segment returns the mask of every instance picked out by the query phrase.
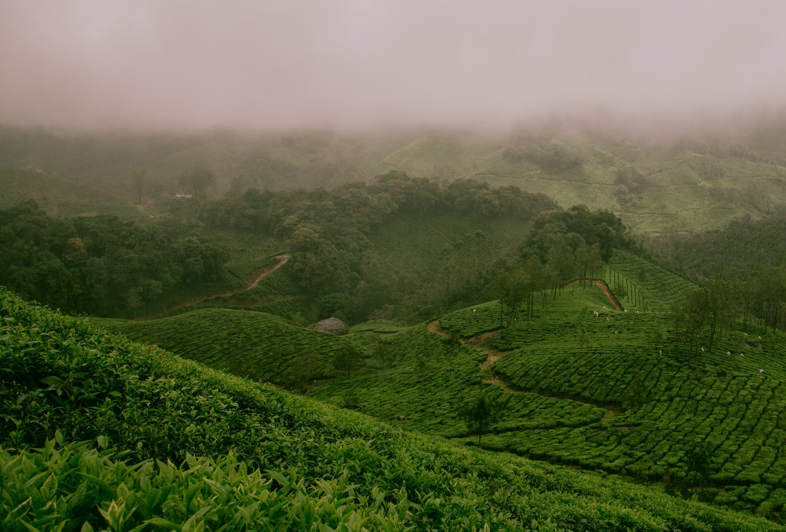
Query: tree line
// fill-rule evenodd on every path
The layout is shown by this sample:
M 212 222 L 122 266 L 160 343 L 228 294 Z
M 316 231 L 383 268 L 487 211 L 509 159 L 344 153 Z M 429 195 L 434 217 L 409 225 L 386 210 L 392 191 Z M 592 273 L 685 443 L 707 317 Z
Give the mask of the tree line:
M 690 353 L 696 354 L 700 347 L 706 346 L 710 353 L 717 345 L 717 340 L 738 326 L 749 332 L 755 327 L 786 329 L 786 266 L 763 266 L 759 265 L 748 269 L 716 274 L 706 282 L 702 287 L 687 295 L 683 303 L 675 307 L 672 312 L 676 337 L 686 344 Z
M 0 211 L 0 282 L 25 297 L 71 312 L 116 316 L 134 314 L 159 301 L 171 290 L 194 283 L 217 281 L 223 277 L 228 255 L 222 248 L 198 238 L 172 235 L 159 225 L 142 226 L 113 216 L 54 218 L 47 215 L 34 202 L 30 201 Z
M 574 280 L 583 282 L 597 277 L 600 270 L 610 257 L 614 248 L 634 248 L 634 244 L 630 238 L 626 227 L 618 217 L 607 211 L 592 211 L 584 206 L 575 206 L 567 210 L 544 213 L 535 220 L 532 231 L 519 250 L 519 260 L 513 267 L 500 272 L 496 279 L 496 290 L 500 305 L 500 320 L 502 325 L 509 326 L 523 314 L 526 319 L 532 319 L 537 302 L 535 295 L 539 294 L 542 307 L 549 296 L 554 298 L 561 289 Z
M 352 321 L 359 321 L 386 307 L 396 307 L 398 317 L 421 319 L 446 307 L 470 303 L 483 296 L 490 297 L 497 258 L 486 234 L 479 230 L 459 234 L 446 227 L 446 236 L 451 239 L 440 252 L 439 266 L 424 262 L 417 272 L 396 271 L 381 262 L 381 254 L 372 241 L 376 231 L 395 220 L 408 219 L 415 220 L 444 215 L 475 220 L 509 218 L 528 223 L 540 213 L 559 209 L 554 202 L 542 194 L 529 194 L 513 186 L 496 188 L 474 180 L 459 180 L 446 184 L 423 178 L 413 178 L 402 172 L 390 172 L 365 183 L 351 183 L 328 190 L 264 191 L 249 189 L 240 195 L 202 204 L 196 217 L 203 226 L 271 236 L 282 241 L 293 256 L 286 270 L 302 291 L 318 304 L 320 317 L 336 314 Z

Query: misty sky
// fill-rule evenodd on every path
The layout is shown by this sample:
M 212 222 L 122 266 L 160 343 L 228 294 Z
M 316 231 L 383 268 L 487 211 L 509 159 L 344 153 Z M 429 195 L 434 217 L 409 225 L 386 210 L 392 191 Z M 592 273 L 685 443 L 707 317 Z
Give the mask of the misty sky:
M 759 2 L 619 1 L 510 2 L 330 0 L 316 1 L 224 1 L 0 0 L 0 122 L 52 125 L 156 127 L 371 127 L 383 125 L 437 125 L 508 124 L 533 115 L 595 108 L 630 113 L 738 110 L 750 105 L 780 107 L 786 103 L 786 1 Z

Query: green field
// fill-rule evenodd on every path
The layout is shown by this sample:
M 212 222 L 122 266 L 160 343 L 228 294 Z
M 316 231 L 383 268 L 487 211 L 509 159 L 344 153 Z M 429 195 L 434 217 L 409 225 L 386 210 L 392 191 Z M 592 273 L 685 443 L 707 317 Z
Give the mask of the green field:
M 0 405 L 0 465 L 3 475 L 0 524 L 4 530 L 58 529 L 91 530 L 213 529 L 224 524 L 228 529 L 373 530 L 437 529 L 538 530 L 777 530 L 783 528 L 775 522 L 665 495 L 661 489 L 485 451 L 463 448 L 437 438 L 405 432 L 356 413 L 348 412 L 210 369 L 199 364 L 107 334 L 88 324 L 24 302 L 0 289 Z

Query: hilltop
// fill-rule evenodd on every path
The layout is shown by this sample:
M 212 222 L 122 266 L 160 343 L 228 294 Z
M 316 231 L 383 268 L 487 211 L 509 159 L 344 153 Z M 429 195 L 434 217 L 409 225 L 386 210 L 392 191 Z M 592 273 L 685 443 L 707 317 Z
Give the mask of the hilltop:
M 667 496 L 660 490 L 495 453 L 462 448 L 437 438 L 406 432 L 355 413 L 344 411 L 188 362 L 159 349 L 145 347 L 106 333 L 84 322 L 27 303 L 1 289 L 0 401 L 4 415 L 0 419 L 0 460 L 4 472 L 3 529 L 62 528 L 68 529 L 213 527 L 226 523 L 233 529 L 297 528 L 314 530 L 324 525 L 336 529 L 420 529 L 663 530 L 780 530 L 773 522 Z

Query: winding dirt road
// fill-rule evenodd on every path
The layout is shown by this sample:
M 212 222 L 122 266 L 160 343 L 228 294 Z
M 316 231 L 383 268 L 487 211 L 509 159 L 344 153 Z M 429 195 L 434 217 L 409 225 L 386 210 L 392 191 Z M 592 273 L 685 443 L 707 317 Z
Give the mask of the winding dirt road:
M 250 290 L 256 287 L 262 279 L 271 274 L 286 264 L 291 258 L 291 254 L 283 254 L 275 257 L 277 262 L 264 268 L 248 280 L 245 286 L 235 289 L 219 293 L 195 297 L 166 309 L 159 313 L 136 318 L 138 320 L 158 318 L 166 315 L 177 309 L 194 306 L 209 300 L 221 297 L 230 297 Z

